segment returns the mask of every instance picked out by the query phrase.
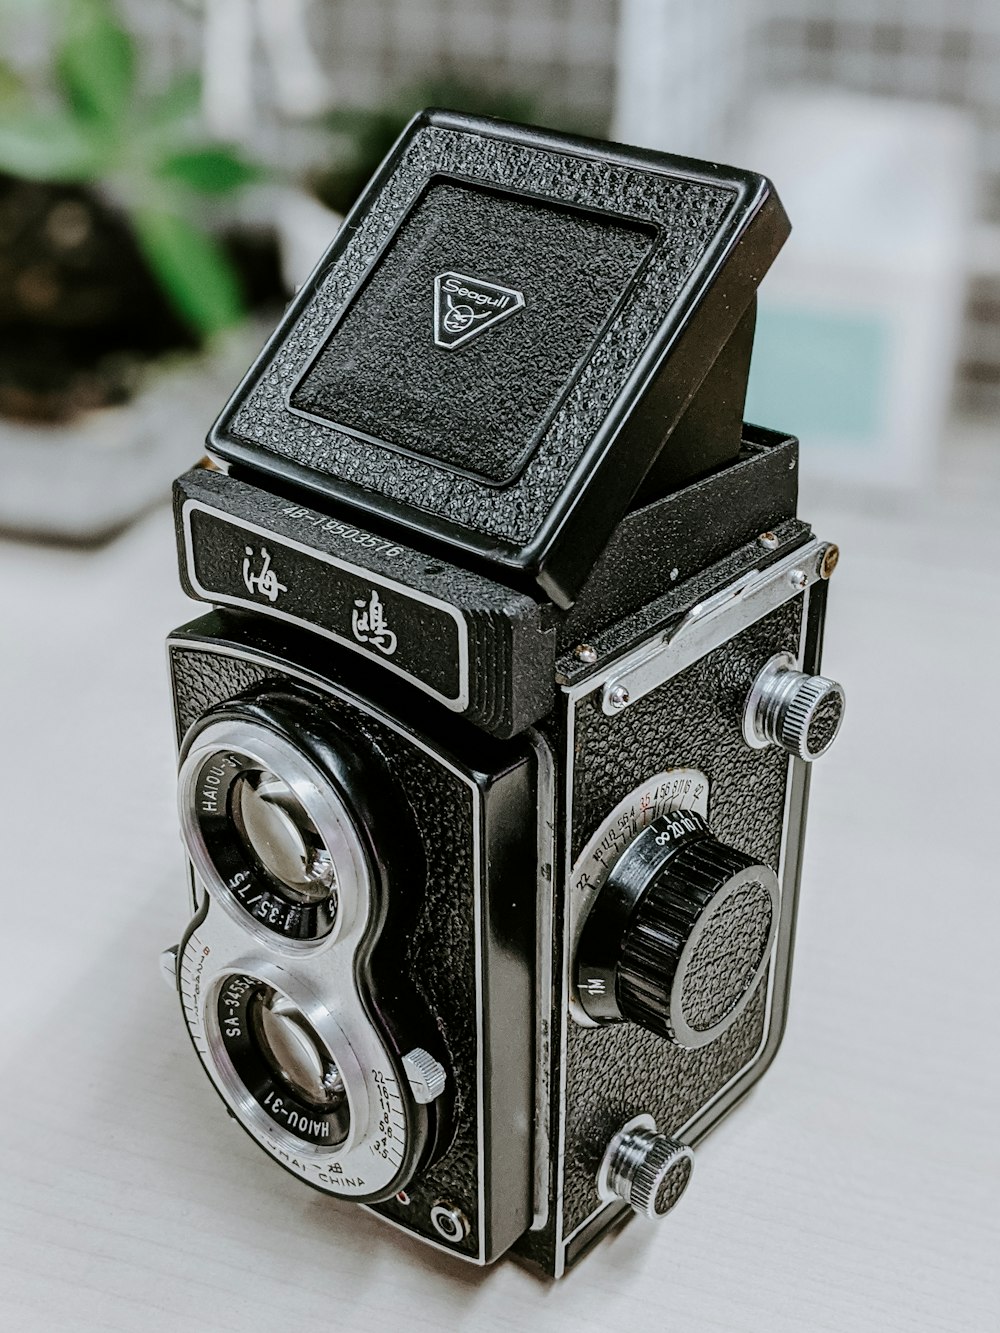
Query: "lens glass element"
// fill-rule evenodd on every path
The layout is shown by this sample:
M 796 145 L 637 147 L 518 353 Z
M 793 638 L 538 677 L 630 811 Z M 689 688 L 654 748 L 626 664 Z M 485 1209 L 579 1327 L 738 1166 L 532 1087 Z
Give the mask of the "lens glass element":
M 335 885 L 336 874 L 332 858 L 310 817 L 287 783 L 268 770 L 251 770 L 242 774 L 233 785 L 231 809 L 236 825 L 247 846 L 262 866 L 288 893 L 304 903 L 318 903 L 328 898 Z
M 309 1020 L 293 1002 L 263 981 L 242 974 L 228 977 L 218 995 L 217 1018 L 224 1046 L 232 1066 L 247 1094 L 277 1127 L 302 1142 L 326 1148 L 335 1147 L 346 1139 L 350 1124 L 350 1108 L 339 1067 Z
M 344 1085 L 337 1066 L 325 1053 L 314 1031 L 297 1008 L 286 998 L 272 990 L 255 997 L 251 1010 L 251 1020 L 257 1043 L 274 1073 L 304 1101 L 316 1107 L 338 1105 L 344 1096 Z

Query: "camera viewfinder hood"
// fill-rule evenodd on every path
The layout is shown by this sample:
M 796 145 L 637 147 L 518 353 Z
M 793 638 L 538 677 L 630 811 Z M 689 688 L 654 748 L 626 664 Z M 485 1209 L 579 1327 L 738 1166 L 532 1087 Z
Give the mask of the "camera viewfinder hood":
M 426 111 L 412 120 L 211 431 L 208 447 L 219 459 L 354 515 L 512 584 L 569 607 L 629 507 L 659 498 L 738 457 L 757 287 L 789 231 L 784 209 L 766 178 L 735 169 L 439 111 Z

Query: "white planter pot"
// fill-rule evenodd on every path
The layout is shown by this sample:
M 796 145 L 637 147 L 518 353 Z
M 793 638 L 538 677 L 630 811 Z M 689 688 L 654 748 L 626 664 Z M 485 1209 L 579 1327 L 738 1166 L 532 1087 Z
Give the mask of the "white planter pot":
M 112 535 L 154 504 L 167 498 L 173 478 L 203 455 L 205 435 L 263 341 L 264 328 L 252 322 L 226 336 L 207 354 L 166 358 L 151 368 L 140 392 L 124 405 L 91 411 L 69 425 L 55 426 L 24 424 L 0 418 L 0 530 L 26 536 L 75 541 L 97 541 Z

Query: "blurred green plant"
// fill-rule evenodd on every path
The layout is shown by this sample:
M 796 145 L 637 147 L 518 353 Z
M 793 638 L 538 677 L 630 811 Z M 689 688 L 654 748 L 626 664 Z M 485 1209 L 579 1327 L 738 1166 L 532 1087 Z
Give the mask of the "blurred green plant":
M 530 123 L 538 118 L 538 105 L 528 93 L 496 92 L 452 78 L 439 78 L 422 81 L 405 90 L 385 106 L 373 109 L 338 108 L 326 114 L 320 123 L 335 136 L 331 165 L 324 171 L 313 175 L 312 188 L 321 201 L 337 212 L 346 213 L 414 114 L 427 107 L 440 107 L 469 114 Z
M 184 76 L 161 93 L 145 95 L 137 78 L 137 47 L 110 0 L 55 0 L 51 5 L 56 31 L 51 76 L 56 96 L 53 107 L 37 108 L 12 68 L 0 64 L 0 172 L 32 182 L 87 185 L 109 193 L 125 211 L 145 260 L 178 316 L 202 339 L 238 322 L 244 313 L 240 283 L 229 256 L 199 220 L 204 197 L 227 195 L 259 178 L 262 170 L 229 147 L 206 143 L 196 135 L 201 81 L 195 76 Z

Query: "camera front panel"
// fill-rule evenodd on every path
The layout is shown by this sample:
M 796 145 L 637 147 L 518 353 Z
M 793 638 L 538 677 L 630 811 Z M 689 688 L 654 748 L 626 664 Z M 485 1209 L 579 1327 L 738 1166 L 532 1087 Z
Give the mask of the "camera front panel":
M 193 868 L 196 913 L 178 954 L 178 981 L 187 1028 L 209 1078 L 233 1115 L 269 1156 L 315 1189 L 373 1207 L 387 1219 L 464 1258 L 488 1263 L 530 1225 L 536 1204 L 532 1178 L 535 942 L 540 770 L 547 760 L 539 744 L 477 745 L 478 754 L 423 736 L 289 650 L 279 651 L 251 626 L 216 613 L 173 636 L 170 656 L 181 758 L 179 788 L 181 822 Z

